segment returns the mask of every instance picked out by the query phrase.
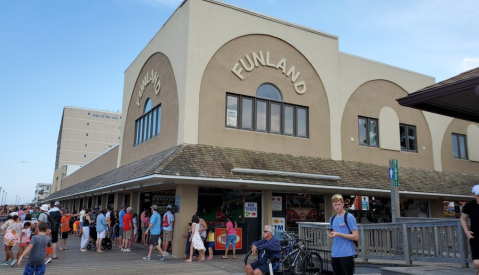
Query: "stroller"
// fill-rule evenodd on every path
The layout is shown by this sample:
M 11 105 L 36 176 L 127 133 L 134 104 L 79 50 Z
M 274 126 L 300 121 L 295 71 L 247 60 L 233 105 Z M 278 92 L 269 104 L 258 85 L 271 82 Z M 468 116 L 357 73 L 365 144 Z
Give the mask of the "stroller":
M 87 249 L 89 250 L 94 249 L 96 250 L 97 233 L 96 230 L 96 224 L 91 224 L 90 227 L 90 240 L 88 244 L 87 245 Z M 102 249 L 106 249 L 111 250 L 112 248 L 112 243 L 111 239 L 108 238 L 108 236 L 104 236 L 106 237 L 102 239 L 102 245 L 101 243 Z

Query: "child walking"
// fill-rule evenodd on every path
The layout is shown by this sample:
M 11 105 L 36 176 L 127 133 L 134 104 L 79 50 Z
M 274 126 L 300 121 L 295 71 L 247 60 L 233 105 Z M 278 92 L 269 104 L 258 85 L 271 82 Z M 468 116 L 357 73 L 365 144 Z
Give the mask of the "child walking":
M 23 258 L 26 254 L 30 252 L 30 255 L 26 266 L 23 275 L 45 274 L 46 268 L 45 260 L 46 254 L 46 248 L 51 247 L 52 243 L 50 238 L 45 235 L 49 233 L 48 224 L 46 223 L 42 223 L 38 226 L 39 234 L 32 237 L 28 246 L 21 256 L 18 259 L 18 265 L 20 265 Z
M 19 259 L 26 247 L 29 245 L 31 232 L 31 223 L 27 221 L 28 222 L 24 222 L 23 228 L 20 237 L 19 249 L 17 253 L 17 257 L 15 258 Z
M 209 256 L 207 259 L 209 260 L 213 259 L 213 249 L 215 245 L 215 235 L 213 226 L 210 226 L 208 230 L 207 240 L 206 240 L 208 244 L 208 248 Z
M 189 258 L 191 244 L 191 240 L 190 242 L 192 232 L 191 229 L 192 223 L 188 223 L 188 232 L 182 235 L 187 238 L 187 240 L 185 248 L 185 256 L 184 254 L 183 259 L 185 259 Z
M 113 244 L 116 245 L 120 246 L 121 245 L 119 241 L 119 219 L 116 219 L 115 224 L 113 228 L 113 235 L 114 237 Z

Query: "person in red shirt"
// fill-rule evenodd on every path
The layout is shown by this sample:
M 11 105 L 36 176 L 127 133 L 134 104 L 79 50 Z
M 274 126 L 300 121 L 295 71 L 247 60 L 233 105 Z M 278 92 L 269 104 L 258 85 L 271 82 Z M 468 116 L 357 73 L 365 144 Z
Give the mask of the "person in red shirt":
M 128 207 L 127 209 L 127 213 L 123 216 L 123 245 L 122 252 L 131 252 L 131 241 L 133 225 L 132 221 L 132 217 L 131 213 L 133 209 L 132 207 Z
M 80 214 L 70 214 L 69 211 L 65 211 L 64 209 L 63 214 L 63 215 L 61 219 L 61 237 L 59 249 L 60 251 L 64 250 L 68 250 L 66 247 L 67 237 L 68 239 L 68 234 L 70 230 L 70 226 L 69 225 L 71 217 L 77 216 Z

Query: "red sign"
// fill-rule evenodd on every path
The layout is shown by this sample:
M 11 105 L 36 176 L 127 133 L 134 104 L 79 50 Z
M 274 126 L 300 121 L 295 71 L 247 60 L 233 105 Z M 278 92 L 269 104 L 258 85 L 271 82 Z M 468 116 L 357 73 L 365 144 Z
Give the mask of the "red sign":
M 216 228 L 215 231 L 215 250 L 225 250 L 227 234 L 226 228 Z M 236 231 L 237 239 L 235 245 L 235 249 L 242 249 L 242 228 L 237 228 Z

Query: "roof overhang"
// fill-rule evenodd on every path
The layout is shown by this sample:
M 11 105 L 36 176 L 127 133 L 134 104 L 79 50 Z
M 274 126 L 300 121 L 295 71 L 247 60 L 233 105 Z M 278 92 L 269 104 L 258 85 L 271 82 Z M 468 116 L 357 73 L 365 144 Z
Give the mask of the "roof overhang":
M 305 193 L 312 194 L 329 194 L 342 193 L 354 195 L 376 196 L 383 197 L 390 196 L 390 190 L 347 187 L 305 184 L 284 182 L 262 181 L 235 179 L 198 177 L 177 176 L 157 174 L 121 182 L 98 188 L 54 198 L 48 201 L 53 201 L 78 198 L 95 195 L 109 194 L 119 192 L 129 192 L 148 191 L 162 189 L 173 188 L 177 185 L 191 185 L 195 186 L 250 190 L 273 190 L 277 192 Z M 400 191 L 400 195 L 407 198 L 435 199 L 456 200 L 470 199 L 472 196 L 445 194 L 416 192 Z
M 479 77 L 474 77 L 461 81 L 457 81 L 449 85 L 442 85 L 438 87 L 434 86 L 429 89 L 425 89 L 411 94 L 405 97 L 397 99 L 400 105 L 438 114 L 457 118 L 474 122 L 479 122 Z

